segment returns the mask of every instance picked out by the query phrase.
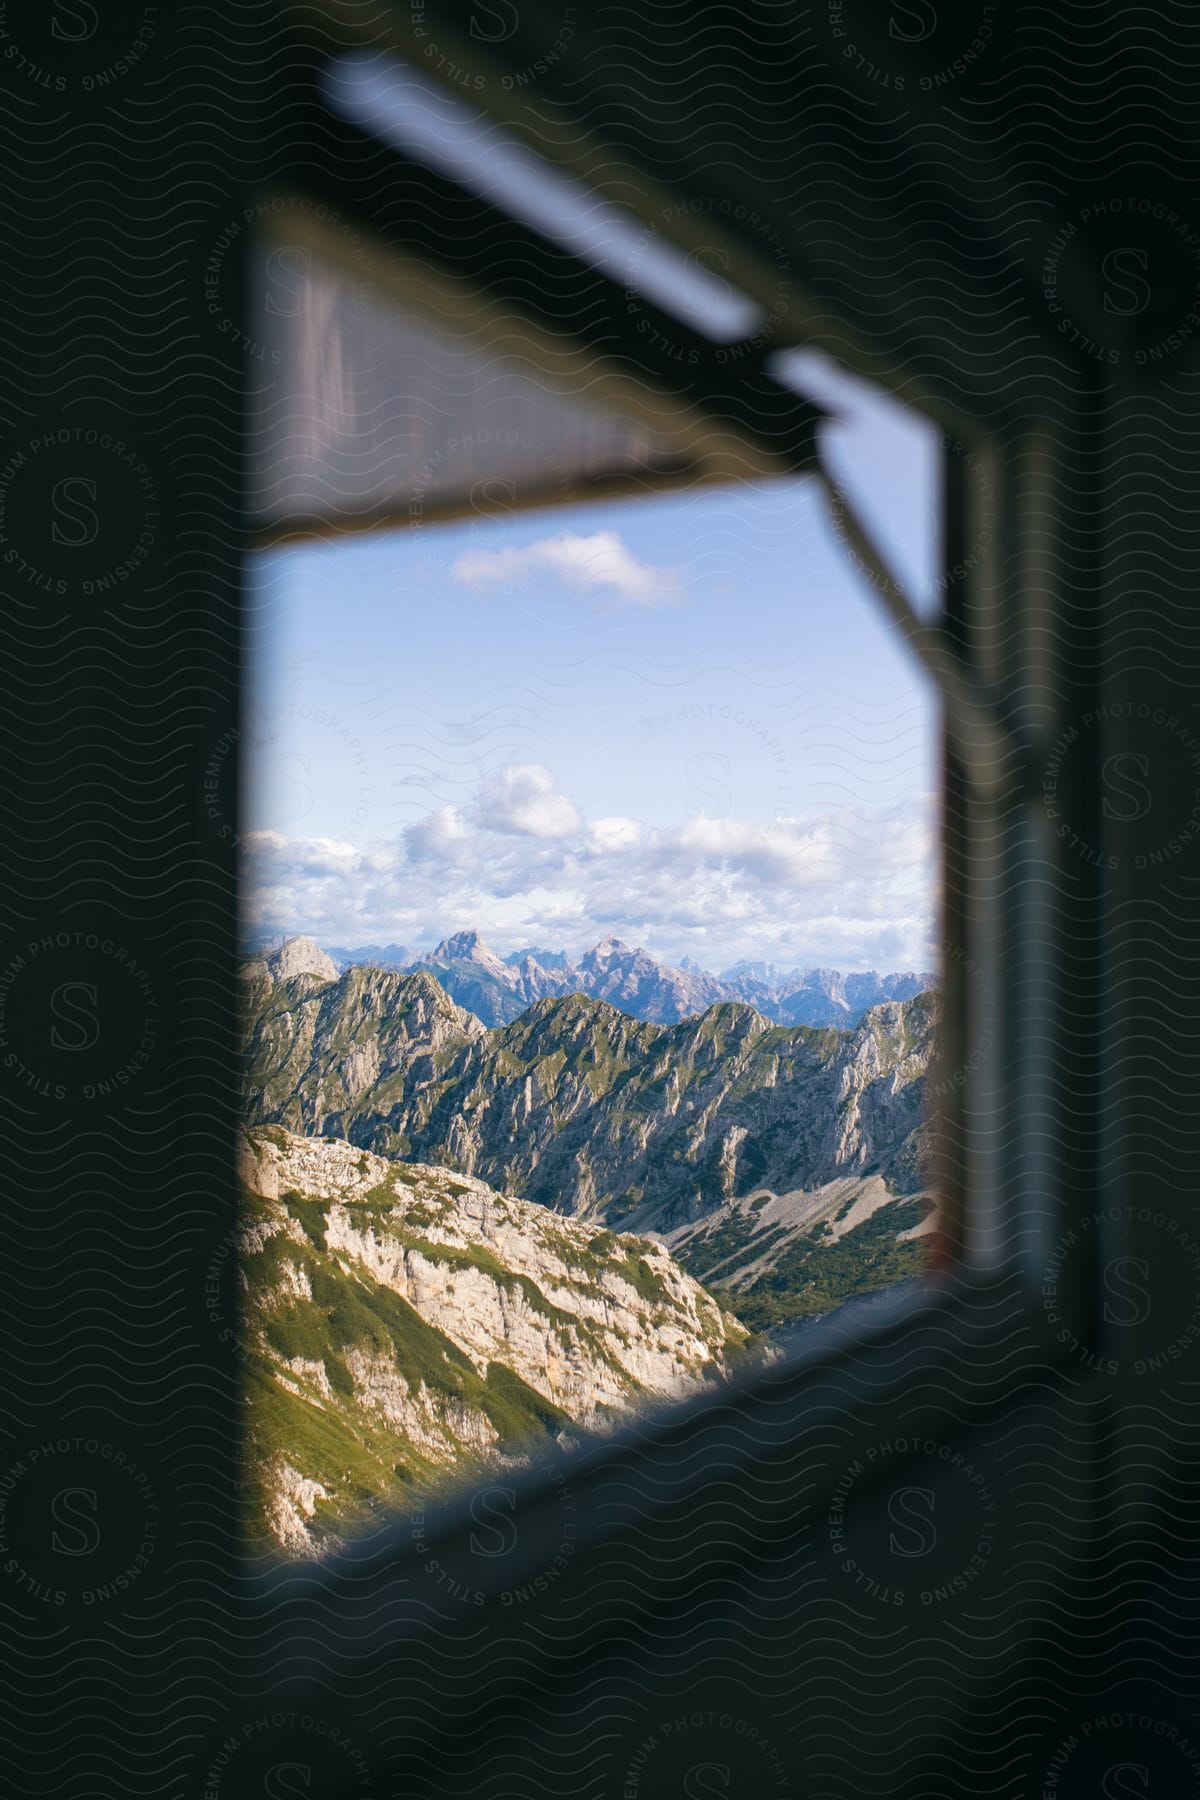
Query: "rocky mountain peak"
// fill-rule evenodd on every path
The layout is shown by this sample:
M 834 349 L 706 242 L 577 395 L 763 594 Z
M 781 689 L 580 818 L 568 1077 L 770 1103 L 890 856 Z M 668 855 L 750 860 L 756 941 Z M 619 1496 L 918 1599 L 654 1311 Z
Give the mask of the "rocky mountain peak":
M 632 951 L 623 941 L 613 934 L 607 934 L 582 959 L 584 965 L 616 956 L 626 956 L 639 953 Z
M 433 952 L 434 960 L 455 960 L 471 958 L 480 948 L 485 948 L 479 931 L 464 929 L 445 937 L 437 946 Z
M 266 959 L 266 966 L 275 980 L 284 981 L 303 974 L 316 976 L 323 980 L 336 980 L 339 973 L 338 967 L 331 957 L 310 938 L 301 936 L 289 939 Z
M 452 1021 L 459 1030 L 470 1036 L 482 1035 L 484 1030 L 479 1020 L 468 1009 L 460 1007 L 450 997 L 428 968 L 420 967 L 396 978 L 396 985 L 387 990 L 389 1005 L 399 1007 L 416 1003 L 432 1009 L 441 1016 Z
M 503 960 L 509 968 L 525 968 L 531 961 L 536 967 L 546 970 L 565 970 L 573 967 L 573 958 L 565 951 L 530 945 L 509 953 Z
M 765 981 L 778 979 L 780 972 L 776 964 L 768 961 L 740 958 L 721 972 L 720 979 L 727 980 L 743 975 Z
M 492 949 L 486 944 L 477 930 L 469 929 L 454 933 L 442 940 L 433 952 L 430 960 L 434 962 L 465 962 L 473 964 L 503 979 L 508 973 L 506 965 Z

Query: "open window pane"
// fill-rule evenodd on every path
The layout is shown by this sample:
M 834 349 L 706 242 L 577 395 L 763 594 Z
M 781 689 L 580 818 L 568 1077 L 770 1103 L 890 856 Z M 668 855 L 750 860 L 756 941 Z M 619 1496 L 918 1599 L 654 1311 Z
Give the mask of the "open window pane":
M 249 511 L 264 538 L 305 537 L 381 524 L 423 524 L 505 506 L 558 503 L 603 492 L 644 493 L 664 483 L 753 479 L 780 467 L 785 435 L 764 447 L 698 411 L 690 399 L 647 378 L 646 371 L 498 301 L 431 261 L 386 248 L 328 205 L 266 196 L 253 252 L 255 298 L 248 344 L 252 386 Z

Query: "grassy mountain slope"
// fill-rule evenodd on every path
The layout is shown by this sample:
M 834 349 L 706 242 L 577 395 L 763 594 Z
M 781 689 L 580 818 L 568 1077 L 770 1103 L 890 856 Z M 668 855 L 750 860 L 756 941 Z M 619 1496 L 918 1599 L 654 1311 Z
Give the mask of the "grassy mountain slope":
M 425 1493 L 468 1468 L 521 1464 L 540 1440 L 604 1426 L 640 1405 L 696 1391 L 727 1369 L 748 1335 L 659 1244 L 570 1221 L 440 1168 L 390 1163 L 344 1142 L 302 1137 L 269 1126 L 248 1134 L 243 1162 L 246 1197 L 242 1260 L 250 1451 L 250 1534 L 300 1552 L 317 1551 L 375 1508 Z

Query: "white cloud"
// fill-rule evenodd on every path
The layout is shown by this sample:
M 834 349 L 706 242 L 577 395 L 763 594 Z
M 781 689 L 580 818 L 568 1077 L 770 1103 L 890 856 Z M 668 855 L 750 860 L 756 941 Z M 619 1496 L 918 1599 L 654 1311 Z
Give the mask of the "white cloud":
M 602 852 L 627 849 L 638 843 L 643 836 L 644 826 L 637 820 L 620 816 L 606 816 L 593 821 L 589 829 L 589 836 L 592 847 Z
M 363 850 L 325 839 L 289 839 L 276 832 L 257 832 L 250 843 L 248 902 L 251 920 L 270 929 L 306 932 L 341 945 L 382 940 L 429 944 L 449 930 L 474 925 L 503 952 L 530 941 L 580 950 L 611 931 L 668 959 L 687 953 L 716 969 L 744 955 L 791 963 L 884 968 L 928 967 L 934 833 L 920 801 L 902 807 L 827 809 L 814 817 L 753 820 L 696 815 L 675 825 L 655 827 L 621 815 L 585 821 L 542 764 L 512 764 L 483 781 L 470 802 L 433 811 L 392 839 Z
M 297 874 L 315 876 L 347 874 L 362 856 L 360 848 L 350 843 L 326 838 L 290 838 L 278 832 L 263 830 L 247 833 L 245 842 L 251 857 L 274 857 L 280 865 Z
M 404 830 L 403 839 L 408 855 L 413 861 L 432 860 L 461 860 L 460 852 L 465 851 L 471 837 L 470 830 L 457 808 L 447 805 L 428 814 Z
M 691 862 L 736 870 L 746 878 L 770 887 L 796 888 L 835 878 L 841 871 L 842 861 L 828 823 L 779 818 L 764 824 L 735 819 L 710 817 L 700 812 L 673 835 L 672 857 L 675 864 Z
M 587 535 L 565 532 L 524 546 L 466 552 L 457 558 L 451 568 L 455 578 L 470 587 L 515 580 L 533 572 L 546 571 L 578 587 L 605 590 L 632 604 L 651 607 L 671 602 L 679 598 L 679 578 L 676 571 L 639 562 L 615 532 L 605 531 Z
M 565 837 L 579 830 L 582 822 L 574 804 L 558 790 L 551 771 L 541 764 L 514 764 L 501 768 L 479 787 L 472 817 L 478 826 L 484 830 L 544 839 Z

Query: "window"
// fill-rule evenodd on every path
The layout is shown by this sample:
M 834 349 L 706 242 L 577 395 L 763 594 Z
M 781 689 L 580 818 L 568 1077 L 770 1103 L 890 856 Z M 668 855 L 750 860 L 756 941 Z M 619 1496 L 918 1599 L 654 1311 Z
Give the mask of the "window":
M 378 1509 L 423 1508 L 470 1472 L 487 1479 L 782 1352 L 841 1306 L 869 1307 L 919 1282 L 937 1229 L 933 1159 L 940 949 L 936 861 L 940 744 L 936 690 L 877 604 L 854 521 L 860 509 L 926 619 L 938 610 L 940 444 L 918 417 L 825 363 L 799 357 L 781 368 L 775 405 L 823 405 L 835 490 L 772 466 L 754 436 L 698 429 L 695 406 L 502 318 L 418 257 L 386 257 L 342 217 L 266 200 L 257 259 L 262 325 L 255 494 L 266 543 L 255 555 L 250 707 L 244 720 L 248 1074 L 246 1285 L 254 1535 L 292 1553 L 323 1549 Z

